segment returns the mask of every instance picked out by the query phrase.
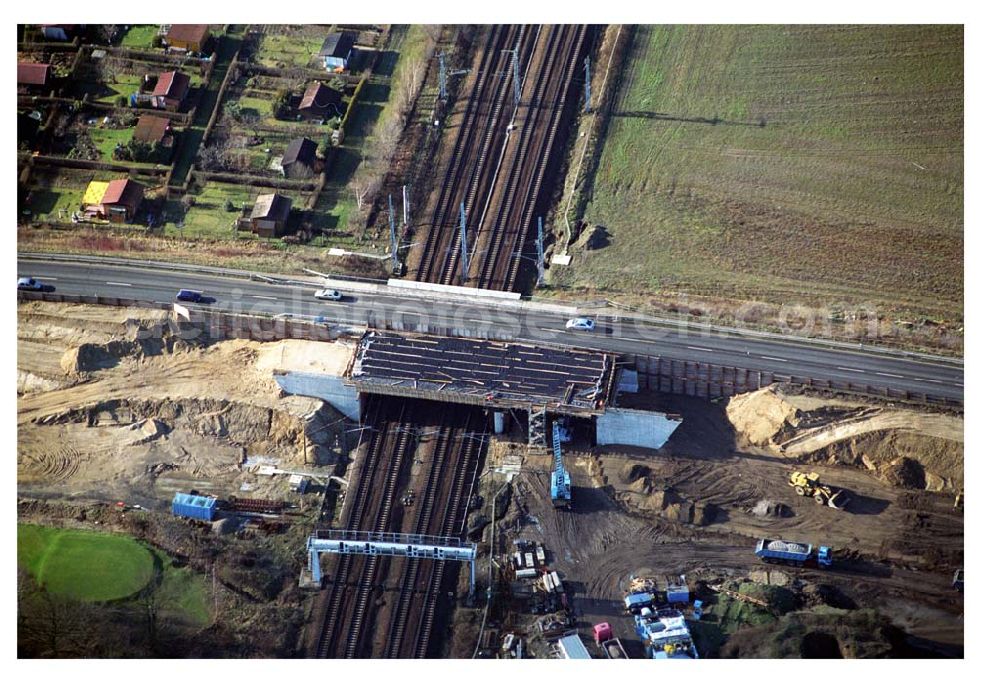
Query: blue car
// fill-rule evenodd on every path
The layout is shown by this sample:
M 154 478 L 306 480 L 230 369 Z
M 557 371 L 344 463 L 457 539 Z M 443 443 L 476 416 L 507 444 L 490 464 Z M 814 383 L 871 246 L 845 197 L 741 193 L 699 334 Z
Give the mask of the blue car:
M 176 296 L 176 300 L 186 302 L 201 303 L 203 300 L 203 296 L 202 292 L 193 290 L 181 289 Z
M 31 277 L 20 277 L 18 280 L 18 290 L 27 290 L 42 291 L 44 287 L 41 282 Z

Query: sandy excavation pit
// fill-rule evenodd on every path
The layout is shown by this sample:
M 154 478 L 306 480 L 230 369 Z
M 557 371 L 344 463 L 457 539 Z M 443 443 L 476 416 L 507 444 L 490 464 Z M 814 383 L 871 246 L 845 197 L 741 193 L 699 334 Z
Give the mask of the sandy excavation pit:
M 813 614 L 812 608 L 828 609 L 830 602 L 858 610 L 842 624 L 851 630 L 838 640 L 844 655 L 876 653 L 888 647 L 864 642 L 865 608 L 881 611 L 892 624 L 909 634 L 909 644 L 950 655 L 961 654 L 963 641 L 962 599 L 951 587 L 952 574 L 964 561 L 963 511 L 954 507 L 954 487 L 962 487 L 962 418 L 764 391 L 733 399 L 729 408 L 694 399 L 642 392 L 643 406 L 682 414 L 684 422 L 664 448 L 656 452 L 627 447 L 575 448 L 566 459 L 574 484 L 574 513 L 553 511 L 547 495 L 551 456 L 535 456 L 514 444 L 494 443 L 495 465 L 511 454 L 523 457 L 522 473 L 513 479 L 501 543 L 521 538 L 544 542 L 556 568 L 571 588 L 580 626 L 609 620 L 620 638 L 635 637 L 620 604 L 631 575 L 663 576 L 686 574 L 690 582 L 717 583 L 763 580 L 798 591 L 803 625 L 825 633 L 830 620 Z M 762 536 L 833 546 L 844 560 L 841 568 L 830 573 L 761 566 L 752 550 Z M 851 492 L 847 510 L 838 511 L 796 495 L 786 480 L 792 469 L 820 472 L 822 481 Z M 939 476 L 950 490 L 927 491 L 928 482 L 902 481 L 891 472 L 900 457 L 920 466 L 920 477 Z M 836 426 L 840 434 L 824 446 L 813 442 L 808 454 L 785 453 L 782 443 L 800 444 Z M 856 421 L 877 421 L 883 439 L 849 454 L 871 430 Z M 729 651 L 764 645 L 748 631 L 748 639 L 736 638 Z M 486 508 L 499 484 L 481 488 Z M 456 655 L 462 655 L 460 627 L 456 625 Z M 908 444 L 890 444 L 905 432 Z M 752 444 L 747 435 L 763 432 Z
M 245 340 L 222 341 L 209 345 L 186 342 L 173 336 L 165 312 L 60 304 L 27 303 L 18 307 L 18 493 L 40 496 L 67 496 L 138 503 L 169 500 L 175 491 L 194 489 L 224 496 L 238 494 L 258 497 L 288 495 L 287 476 L 264 477 L 252 472 L 253 461 L 325 475 L 339 455 L 342 414 L 318 399 L 283 395 L 272 377 L 273 370 L 325 366 L 330 369 L 344 369 L 352 351 L 350 345 L 322 344 L 322 350 L 310 349 L 318 344 L 293 340 L 263 344 Z
M 546 542 L 554 566 L 569 584 L 581 624 L 610 620 L 621 638 L 633 637 L 620 600 L 629 575 L 687 575 L 690 581 L 748 581 L 773 576 L 753 556 L 753 543 L 763 536 L 828 544 L 849 559 L 837 572 L 793 572 L 784 584 L 798 591 L 804 614 L 832 599 L 863 609 L 877 609 L 912 637 L 946 653 L 962 650 L 961 597 L 950 588 L 951 575 L 964 555 L 963 512 L 954 508 L 955 495 L 963 486 L 963 423 L 961 417 L 903 408 L 816 398 L 767 389 L 732 399 L 726 406 L 656 393 L 638 393 L 635 406 L 680 414 L 685 421 L 661 451 L 624 447 L 572 448 L 566 461 L 574 480 L 574 513 L 554 512 L 547 495 L 551 457 L 526 454 L 515 444 L 497 444 L 498 458 L 521 454 L 521 472 L 513 481 L 502 544 L 518 537 Z M 288 497 L 286 478 L 259 476 L 241 465 L 247 461 L 326 473 L 339 456 L 343 416 L 317 399 L 283 395 L 272 377 L 275 371 L 323 371 L 342 374 L 352 355 L 352 346 L 289 340 L 270 343 L 235 340 L 206 344 L 184 342 L 171 334 L 165 313 L 29 302 L 18 307 L 18 491 L 22 496 L 117 500 L 164 508 L 175 491 L 197 490 L 222 496 Z M 820 472 L 823 481 L 851 492 L 847 511 L 836 511 L 795 495 L 785 481 L 791 469 Z M 460 612 L 455 621 L 452 655 L 467 656 Z M 747 651 L 757 641 L 750 632 L 727 650 Z M 818 636 L 827 633 L 828 620 L 802 620 Z M 847 654 L 860 649 L 842 637 L 837 649 Z M 487 507 L 495 486 L 481 486 Z M 468 523 L 484 519 L 474 511 Z

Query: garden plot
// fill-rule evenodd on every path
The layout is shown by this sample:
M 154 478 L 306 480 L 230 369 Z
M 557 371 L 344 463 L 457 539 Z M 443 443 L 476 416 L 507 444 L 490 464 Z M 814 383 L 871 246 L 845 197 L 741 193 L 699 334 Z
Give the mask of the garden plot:
M 191 106 L 204 82 L 202 70 L 196 65 L 185 63 L 186 59 L 181 57 L 165 62 L 155 58 L 145 59 L 137 57 L 111 53 L 107 53 L 103 58 L 94 59 L 92 54 L 85 57 L 76 71 L 71 90 L 71 95 L 81 99 L 85 96 L 92 101 L 117 105 L 122 107 L 127 106 L 130 95 L 140 90 L 145 75 L 157 75 L 165 71 L 176 70 L 184 73 L 191 78 L 190 90 L 186 98 L 187 104 L 184 108 Z
M 292 67 L 310 67 L 323 68 L 318 54 L 326 36 L 332 31 L 332 26 L 298 25 L 268 25 L 259 45 L 256 56 L 257 62 L 264 66 L 281 68 Z
M 73 212 L 80 210 L 85 190 L 88 184 L 93 180 L 106 181 L 123 178 L 124 172 L 67 169 L 63 168 L 36 168 L 32 171 L 29 189 L 20 200 L 19 211 L 30 210 L 37 218 L 53 222 L 69 222 Z M 146 195 L 157 188 L 162 187 L 162 178 L 142 176 L 137 179 L 146 187 Z
M 168 235 L 188 238 L 231 239 L 238 237 L 256 237 L 245 233 L 237 233 L 235 222 L 243 206 L 251 207 L 258 195 L 277 191 L 271 188 L 224 182 L 208 181 L 192 188 L 187 196 L 193 199 L 182 219 L 183 227 L 177 228 L 179 214 L 168 212 L 164 233 Z M 283 189 L 277 192 L 292 199 L 293 209 L 302 209 L 309 194 Z M 169 202 L 168 209 L 173 205 Z

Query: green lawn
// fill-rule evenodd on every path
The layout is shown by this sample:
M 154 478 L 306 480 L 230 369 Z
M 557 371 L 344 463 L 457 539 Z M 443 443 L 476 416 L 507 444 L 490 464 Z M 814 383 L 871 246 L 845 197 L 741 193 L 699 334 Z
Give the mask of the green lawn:
M 203 576 L 186 568 L 174 566 L 169 555 L 127 536 L 79 530 L 63 529 L 27 524 L 18 524 L 17 562 L 51 593 L 89 602 L 103 602 L 126 599 L 155 583 L 158 603 L 166 615 L 179 622 L 200 627 L 209 625 L 208 593 Z
M 97 127 L 89 129 L 89 134 L 91 138 L 100 151 L 103 159 L 110 161 L 114 159 L 113 155 L 116 144 L 126 145 L 132 138 L 135 129 L 132 127 L 121 129 L 114 129 L 98 128 Z
M 157 35 L 159 26 L 157 25 L 135 25 L 130 27 L 122 39 L 121 47 L 142 49 L 147 48 L 151 48 L 153 38 Z
M 144 546 L 131 538 L 85 531 L 54 529 L 32 525 L 18 524 L 18 563 L 29 571 L 39 583 L 52 593 L 87 601 L 107 601 L 128 597 L 148 586 L 154 575 L 154 555 Z
M 303 67 L 318 66 L 318 59 L 317 55 L 326 37 L 311 37 L 268 34 L 263 38 L 256 60 L 264 66 L 275 67 L 282 63 L 284 67 L 295 66 Z
M 38 218 L 55 221 L 69 221 L 71 213 L 80 209 L 85 188 L 72 186 L 66 187 L 46 186 L 32 189 L 29 203 L 21 205 L 21 209 L 29 209 Z M 65 218 L 60 218 L 59 210 L 66 210 Z
M 666 26 L 639 26 L 607 133 L 584 220 L 608 228 L 609 246 L 589 251 L 577 248 L 570 268 L 554 267 L 551 281 L 572 288 L 639 296 L 685 292 L 710 298 L 824 304 L 873 304 L 887 313 L 961 321 L 963 310 L 963 37 L 962 26 Z
M 183 230 L 176 229 L 176 218 L 169 218 L 165 230 L 165 234 L 187 238 L 232 239 L 237 236 L 233 224 L 239 214 L 240 207 L 244 204 L 251 205 L 259 194 L 273 192 L 273 189 L 209 181 L 200 192 L 190 191 L 196 200 L 185 216 Z M 277 191 L 281 194 L 293 198 L 293 207 L 301 209 L 305 198 L 295 192 L 287 191 Z M 228 212 L 224 207 L 227 200 L 231 201 L 237 210 Z M 239 237 L 247 237 L 246 233 L 240 233 Z
M 141 76 L 119 75 L 114 83 L 104 83 L 102 89 L 102 96 L 96 98 L 95 100 L 99 102 L 117 104 L 117 100 L 120 96 L 124 96 L 127 100 L 132 93 L 138 91 L 141 81 Z

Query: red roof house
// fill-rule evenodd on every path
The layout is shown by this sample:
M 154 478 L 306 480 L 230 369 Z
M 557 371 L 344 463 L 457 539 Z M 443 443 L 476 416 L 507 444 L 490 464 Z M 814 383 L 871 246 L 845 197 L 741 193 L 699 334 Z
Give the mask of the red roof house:
M 160 74 L 155 87 L 151 95 L 152 107 L 170 110 L 178 110 L 190 88 L 190 76 L 178 71 L 168 71 Z
M 18 62 L 17 69 L 17 84 L 22 85 L 36 87 L 43 87 L 48 84 L 51 65 L 26 62 Z

